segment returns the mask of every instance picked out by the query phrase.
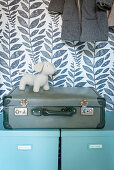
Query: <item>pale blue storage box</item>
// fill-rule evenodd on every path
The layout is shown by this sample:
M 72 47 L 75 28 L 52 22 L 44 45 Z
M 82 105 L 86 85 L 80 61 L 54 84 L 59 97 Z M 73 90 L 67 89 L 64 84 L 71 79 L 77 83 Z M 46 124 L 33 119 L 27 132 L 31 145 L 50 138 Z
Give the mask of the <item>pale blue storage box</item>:
M 59 134 L 59 130 L 48 130 L 28 131 L 15 131 L 11 130 L 5 131 L 7 130 L 3 130 L 1 131 L 0 132 L 0 170 L 58 170 L 58 158 Z
M 62 152 L 61 157 L 61 170 L 114 170 L 114 112 L 112 113 L 108 112 L 106 118 L 106 125 L 104 129 L 100 130 L 79 130 L 81 129 L 73 130 L 62 130 L 61 134 L 62 138 L 61 145 Z

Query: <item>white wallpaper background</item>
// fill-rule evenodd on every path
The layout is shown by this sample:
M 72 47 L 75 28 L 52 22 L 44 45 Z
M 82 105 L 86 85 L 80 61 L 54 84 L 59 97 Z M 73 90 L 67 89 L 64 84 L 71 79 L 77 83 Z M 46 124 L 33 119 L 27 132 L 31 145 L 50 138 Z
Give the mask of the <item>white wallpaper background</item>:
M 34 64 L 40 61 L 48 61 L 52 63 L 56 66 L 57 70 L 52 81 L 50 81 L 50 86 L 54 86 L 58 87 L 62 86 L 67 87 L 67 86 L 74 87 L 94 87 L 98 92 L 101 95 L 105 98 L 107 102 L 106 109 L 110 111 L 114 111 L 114 33 L 109 32 L 109 38 L 108 42 L 83 42 L 85 43 L 77 42 L 65 42 L 61 40 L 61 30 L 62 20 L 61 15 L 53 15 L 49 14 L 47 8 L 49 4 L 49 0 L 0 0 L 0 97 L 0 107 L 2 112 L 2 97 L 8 93 L 14 87 L 19 85 L 20 80 L 22 76 L 19 72 L 25 72 L 34 73 Z

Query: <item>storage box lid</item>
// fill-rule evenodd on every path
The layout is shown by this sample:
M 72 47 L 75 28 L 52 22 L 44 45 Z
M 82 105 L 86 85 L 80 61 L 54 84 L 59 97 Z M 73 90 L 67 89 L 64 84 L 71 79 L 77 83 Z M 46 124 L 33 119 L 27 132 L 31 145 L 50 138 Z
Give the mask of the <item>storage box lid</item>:
M 36 136 L 43 137 L 41 136 L 46 137 L 59 137 L 60 135 L 60 131 L 57 129 L 50 129 L 52 130 L 46 129 L 41 130 L 43 129 L 39 130 L 1 130 L 0 133 L 1 138 L 3 136 L 8 136 L 6 137 L 10 136 L 14 136 L 12 137 L 19 136 L 25 136 L 23 137 L 28 136 L 34 136 L 32 137 Z
M 101 137 L 114 136 L 114 131 L 110 130 L 111 131 L 108 130 L 106 131 L 99 129 L 100 130 L 96 129 L 84 129 L 86 130 L 82 129 L 73 130 L 75 129 L 70 130 L 72 129 L 68 130 L 70 129 L 64 129 L 66 130 L 62 130 L 61 133 L 61 137 Z
M 88 106 L 93 106 L 98 107 L 102 106 L 102 104 L 98 103 L 102 101 L 102 97 L 101 97 L 95 92 L 93 88 L 85 87 L 73 87 L 75 88 L 67 87 L 51 87 L 50 90 L 46 91 L 45 91 L 41 89 L 40 90 L 38 93 L 34 93 L 32 87 L 27 86 L 25 90 L 26 91 L 20 91 L 18 87 L 12 91 L 9 95 L 4 97 L 4 106 L 16 106 L 21 107 L 21 103 L 23 99 L 25 99 L 27 103 L 27 107 L 40 106 L 81 106 L 81 101 L 86 100 L 87 100 L 88 104 Z

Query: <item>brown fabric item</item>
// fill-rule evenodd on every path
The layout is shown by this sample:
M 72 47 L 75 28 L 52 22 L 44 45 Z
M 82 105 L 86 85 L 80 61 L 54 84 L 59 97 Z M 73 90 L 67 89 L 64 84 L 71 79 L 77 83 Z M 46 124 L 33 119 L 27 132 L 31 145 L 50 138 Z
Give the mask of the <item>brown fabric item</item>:
M 110 12 L 112 11 L 107 11 L 107 18 L 109 18 Z
M 114 26 L 114 2 L 113 4 L 110 15 L 109 14 L 108 25 L 110 26 Z

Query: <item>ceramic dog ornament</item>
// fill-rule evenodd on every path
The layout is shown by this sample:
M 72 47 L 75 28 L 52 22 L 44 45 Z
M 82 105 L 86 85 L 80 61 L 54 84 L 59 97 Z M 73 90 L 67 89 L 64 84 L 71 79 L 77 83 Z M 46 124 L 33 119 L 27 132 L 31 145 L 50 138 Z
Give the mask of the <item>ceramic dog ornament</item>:
M 49 90 L 48 77 L 49 76 L 51 77 L 56 71 L 56 70 L 55 66 L 51 63 L 47 62 L 38 62 L 40 63 L 36 64 L 34 68 L 37 73 L 38 71 L 38 75 L 33 75 L 28 73 L 24 73 L 24 74 L 20 82 L 19 89 L 21 90 L 25 90 L 25 86 L 28 85 L 33 86 L 33 90 L 34 92 L 38 92 L 41 86 L 42 87 L 43 87 L 44 90 Z

